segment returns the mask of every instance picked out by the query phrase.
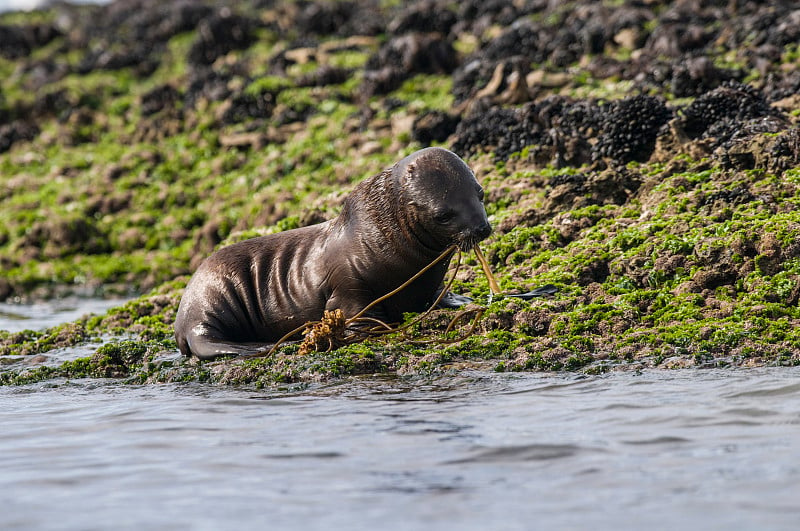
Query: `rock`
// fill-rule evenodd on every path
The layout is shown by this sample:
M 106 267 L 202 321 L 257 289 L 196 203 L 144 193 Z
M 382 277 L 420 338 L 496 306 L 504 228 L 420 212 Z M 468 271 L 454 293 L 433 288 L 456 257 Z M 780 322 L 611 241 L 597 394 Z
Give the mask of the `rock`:
M 452 44 L 437 34 L 410 33 L 399 37 L 393 37 L 374 55 L 367 61 L 361 91 L 363 99 L 378 94 L 385 94 L 399 87 L 402 82 L 415 74 L 426 73 L 451 73 L 458 64 L 458 58 Z
M 415 118 L 412 127 L 412 138 L 424 146 L 429 146 L 433 142 L 444 142 L 450 135 L 454 133 L 459 122 L 459 118 L 442 111 L 428 111 Z
M 191 47 L 188 54 L 188 61 L 194 65 L 210 65 L 219 57 L 233 50 L 248 48 L 255 39 L 254 32 L 256 24 L 250 19 L 234 14 L 227 8 L 223 8 L 212 16 L 202 20 L 198 26 L 198 35 Z
M 738 122 L 749 119 L 765 116 L 773 112 L 762 93 L 750 86 L 735 82 L 727 82 L 717 88 L 702 95 L 681 111 L 682 118 L 681 123 L 682 128 L 690 138 L 698 138 L 704 135 L 715 126 L 719 126 L 716 133 L 722 133 L 721 127 L 727 129 L 727 134 L 731 134 L 739 127 Z
M 176 102 L 180 100 L 180 96 L 179 90 L 168 84 L 157 87 L 146 93 L 141 97 L 140 106 L 142 115 L 147 116 L 154 114 L 162 110 L 166 107 L 175 105 Z
M 639 95 L 615 101 L 609 104 L 599 126 L 602 132 L 592 150 L 593 159 L 608 157 L 619 163 L 627 163 L 633 161 L 643 162 L 648 160 L 654 149 L 656 140 L 660 130 L 672 117 L 672 112 L 667 108 L 663 99 L 651 96 Z
M 13 144 L 22 141 L 28 141 L 32 140 L 38 135 L 40 131 L 37 125 L 31 122 L 18 120 L 8 124 L 0 124 L 0 153 L 8 151 Z

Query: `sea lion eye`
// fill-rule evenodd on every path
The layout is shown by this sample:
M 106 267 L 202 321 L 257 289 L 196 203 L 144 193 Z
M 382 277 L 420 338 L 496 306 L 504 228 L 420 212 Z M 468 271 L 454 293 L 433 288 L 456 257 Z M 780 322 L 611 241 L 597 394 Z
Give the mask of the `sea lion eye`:
M 452 220 L 455 216 L 455 212 L 452 210 L 448 210 L 439 212 L 434 215 L 434 220 L 438 223 L 442 224 L 447 223 Z
M 479 188 L 478 191 L 478 197 L 480 202 L 484 202 L 485 194 L 484 190 L 481 188 Z

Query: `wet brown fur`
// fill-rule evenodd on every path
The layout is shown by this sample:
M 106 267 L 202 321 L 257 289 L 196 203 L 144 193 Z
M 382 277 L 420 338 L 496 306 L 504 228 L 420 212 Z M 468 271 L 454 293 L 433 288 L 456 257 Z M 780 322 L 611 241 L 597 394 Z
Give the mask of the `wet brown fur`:
M 488 236 L 491 231 L 482 202 L 482 189 L 465 163 L 453 153 L 440 148 L 426 148 L 406 157 L 391 168 L 360 183 L 346 199 L 339 217 L 323 223 L 239 242 L 215 252 L 200 266 L 185 290 L 175 323 L 176 338 L 182 354 L 208 358 L 228 354 L 252 354 L 266 350 L 282 336 L 307 322 L 320 319 L 325 310 L 342 309 L 346 317 L 355 315 L 369 303 L 402 284 L 454 243 L 466 249 Z M 406 312 L 419 312 L 431 305 L 440 290 L 449 260 L 445 260 L 431 269 L 401 292 L 371 309 L 366 316 L 397 323 Z M 453 305 L 459 304 L 455 296 L 448 299 Z

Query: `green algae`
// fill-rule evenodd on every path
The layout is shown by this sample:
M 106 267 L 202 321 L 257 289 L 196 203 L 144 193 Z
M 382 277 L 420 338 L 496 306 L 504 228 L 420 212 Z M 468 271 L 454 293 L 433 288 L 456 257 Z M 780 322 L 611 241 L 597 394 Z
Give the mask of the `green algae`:
M 420 344 L 456 314 L 445 310 L 407 335 L 300 357 L 292 344 L 267 358 L 204 361 L 176 358 L 172 324 L 183 285 L 198 259 L 217 247 L 253 236 L 285 230 L 335 215 L 344 191 L 421 146 L 411 140 L 410 120 L 423 112 L 453 110 L 452 77 L 418 73 L 385 97 L 358 98 L 363 66 L 378 43 L 327 53 L 327 65 L 356 70 L 343 84 L 298 88 L 298 81 L 322 65 L 317 60 L 290 66 L 286 76 L 270 72 L 270 60 L 289 46 L 272 31 L 260 28 L 254 46 L 228 54 L 213 67 L 222 73 L 238 67 L 228 86 L 250 97 L 270 97 L 276 108 L 272 117 L 229 124 L 221 122 L 225 102 L 201 100 L 194 109 L 180 100 L 171 111 L 142 116 L 142 96 L 164 83 L 184 90 L 190 71 L 185 59 L 197 33 L 192 30 L 170 38 L 154 73 L 142 80 L 130 68 L 68 75 L 43 87 L 44 94 L 62 92 L 77 118 L 45 117 L 37 140 L 19 143 L 0 155 L 0 261 L 3 281 L 18 295 L 57 293 L 61 287 L 103 286 L 110 293 L 149 293 L 107 313 L 39 332 L 0 333 L 0 353 L 10 356 L 31 355 L 114 337 L 91 357 L 16 373 L 0 373 L 0 384 L 16 384 L 56 378 L 114 377 L 137 383 L 191 381 L 260 386 L 383 372 L 430 373 L 472 366 L 503 371 L 536 370 L 602 372 L 619 365 L 670 367 L 772 364 L 800 365 L 800 252 L 800 170 L 730 169 L 715 160 L 676 152 L 663 159 L 626 166 L 642 183 L 619 205 L 577 191 L 574 202 L 554 203 L 552 182 L 571 176 L 592 177 L 601 171 L 593 167 L 540 167 L 530 163 L 531 145 L 480 175 L 490 197 L 486 208 L 498 230 L 483 246 L 504 290 L 525 291 L 548 282 L 560 288 L 555 297 L 524 302 L 504 298 L 491 302 L 474 335 L 455 345 Z M 598 79 L 580 64 L 572 64 L 570 82 L 552 92 L 606 100 L 629 94 L 630 84 L 614 78 Z M 20 113 L 35 101 L 14 61 L 0 59 L 0 112 Z M 483 303 L 488 301 L 488 286 L 475 262 L 468 259 L 453 287 Z M 0 16 L 7 23 L 49 22 L 53 11 Z M 225 144 L 227 137 L 265 131 L 261 144 Z M 36 60 L 60 54 L 61 37 L 33 52 Z M 565 8 L 542 15 L 545 24 L 561 25 L 569 11 Z M 718 67 L 740 68 L 737 52 L 716 57 Z M 454 45 L 464 56 L 476 49 L 478 40 L 461 38 Z M 798 47 L 790 44 L 782 50 L 781 62 L 797 63 Z M 57 58 L 74 68 L 83 56 L 73 50 Z M 623 60 L 632 52 L 618 47 L 613 56 Z M 467 162 L 478 167 L 486 162 L 478 155 Z
M 455 314 L 440 310 L 433 321 L 413 327 L 409 335 L 382 342 L 369 342 L 327 352 L 298 357 L 292 345 L 267 358 L 205 362 L 181 359 L 143 364 L 142 353 L 175 349 L 171 325 L 185 277 L 99 317 L 41 332 L 27 332 L 12 338 L 5 332 L 6 354 L 44 353 L 55 344 L 80 344 L 101 333 L 138 334 L 139 339 L 99 348 L 91 359 L 4 377 L 3 383 L 22 383 L 57 377 L 77 378 L 110 375 L 138 382 L 191 381 L 262 386 L 380 372 L 436 373 L 465 362 L 478 366 L 487 361 L 498 371 L 538 370 L 602 372 L 619 364 L 642 364 L 656 366 L 718 366 L 767 363 L 785 365 L 800 365 L 800 310 L 797 305 L 800 264 L 796 242 L 800 239 L 800 216 L 794 208 L 765 216 L 761 200 L 731 206 L 724 220 L 700 216 L 703 206 L 696 191 L 719 190 L 712 177 L 720 172 L 704 170 L 670 176 L 691 186 L 675 187 L 663 182 L 651 188 L 655 195 L 670 190 L 645 222 L 641 220 L 642 207 L 632 210 L 613 205 L 583 207 L 564 213 L 574 220 L 585 220 L 581 236 L 566 243 L 553 220 L 530 227 L 517 227 L 491 238 L 486 248 L 504 289 L 525 289 L 552 282 L 561 289 L 555 297 L 527 302 L 501 298 L 489 306 L 476 334 L 458 344 L 442 347 L 413 345 Z M 489 292 L 474 260 L 464 265 L 473 280 L 456 284 L 485 302 Z M 721 265 L 736 267 L 735 281 L 718 286 L 697 285 L 703 274 Z M 766 174 L 750 175 L 749 187 L 784 185 Z M 270 232 L 298 227 L 300 216 L 289 216 L 265 231 Z M 240 233 L 228 243 L 265 232 L 253 230 Z M 676 256 L 682 259 L 679 268 L 663 264 Z M 790 204 L 796 196 L 785 192 L 784 200 Z M 601 270 L 599 276 L 587 276 L 586 271 Z

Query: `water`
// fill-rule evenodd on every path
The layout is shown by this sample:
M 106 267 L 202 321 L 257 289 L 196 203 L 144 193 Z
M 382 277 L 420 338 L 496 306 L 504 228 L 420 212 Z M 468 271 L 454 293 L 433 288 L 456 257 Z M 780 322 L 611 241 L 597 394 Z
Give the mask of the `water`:
M 112 307 L 121 305 L 131 299 L 103 299 L 72 297 L 38 302 L 30 304 L 20 304 L 0 302 L 0 330 L 17 332 L 28 329 L 33 330 L 39 330 L 66 322 L 73 321 L 89 313 L 102 314 Z
M 295 392 L 262 392 L 193 385 L 123 386 L 97 380 L 0 389 L 0 490 L 3 494 L 2 529 L 461 529 L 798 529 L 800 510 L 800 369 L 760 369 L 748 370 L 619 373 L 597 377 L 473 374 L 432 380 L 367 377 Z
M 0 388 L 0 529 L 97 530 L 184 529 L 413 530 L 644 529 L 797 529 L 800 515 L 800 368 L 619 372 L 600 376 L 470 373 L 436 379 L 368 377 L 288 390 L 259 391 L 199 385 L 124 386 L 109 380 L 58 381 L 23 387 Z

